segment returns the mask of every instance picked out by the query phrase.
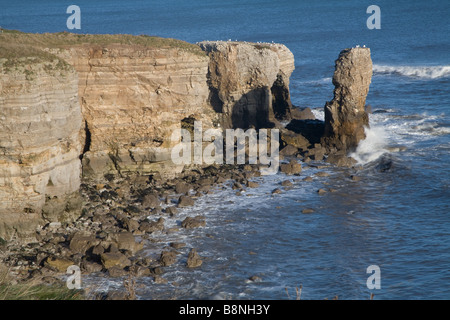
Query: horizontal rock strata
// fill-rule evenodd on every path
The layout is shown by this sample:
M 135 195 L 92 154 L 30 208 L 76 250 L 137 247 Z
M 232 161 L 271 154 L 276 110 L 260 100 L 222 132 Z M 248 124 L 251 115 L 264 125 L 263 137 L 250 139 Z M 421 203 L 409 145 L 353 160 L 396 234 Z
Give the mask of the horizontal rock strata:
M 175 165 L 171 158 L 171 148 L 180 141 L 172 141 L 172 133 L 181 128 L 192 129 L 195 120 L 201 121 L 203 130 L 211 128 L 280 128 L 284 156 L 301 156 L 320 161 L 326 153 L 317 136 L 324 132 L 323 145 L 326 150 L 352 150 L 363 137 L 368 118 L 363 108 L 371 79 L 370 49 L 355 48 L 342 51 L 336 63 L 334 99 L 326 105 L 325 127 L 314 124 L 314 129 L 296 121 L 284 129 L 280 121 L 312 117 L 299 110 L 293 111 L 289 91 L 289 78 L 294 69 L 294 55 L 282 44 L 234 42 L 201 42 L 196 45 L 177 40 L 143 36 L 118 35 L 28 34 L 5 30 L 0 37 L 0 238 L 10 239 L 16 237 L 31 240 L 37 229 L 49 223 L 66 225 L 80 217 L 82 204 L 79 192 L 81 181 L 97 185 L 113 176 L 141 176 L 148 182 L 154 178 L 173 178 L 186 169 L 184 165 Z M 164 228 L 164 220 L 140 226 L 134 220 L 126 219 L 121 222 L 129 231 L 156 231 Z M 194 201 L 180 184 L 178 207 L 190 206 Z M 158 211 L 158 201 L 148 193 L 141 199 L 146 208 Z M 103 191 L 101 197 L 112 198 L 116 196 L 112 191 Z M 209 189 L 210 183 L 199 182 L 202 192 Z M 94 217 L 107 224 L 108 217 Z M 286 169 L 296 175 L 300 168 Z M 195 227 L 186 222 L 185 228 Z
M 83 155 L 83 173 L 92 176 L 102 176 L 107 173 L 122 174 L 133 172 L 144 174 L 158 172 L 164 175 L 174 175 L 182 170 L 182 166 L 174 167 L 170 157 L 171 148 L 174 144 L 171 140 L 172 132 L 180 128 L 183 119 L 192 118 L 201 121 L 205 128 L 211 127 L 215 116 L 214 112 L 207 102 L 209 91 L 207 83 L 208 56 L 174 48 L 155 48 L 120 45 L 109 45 L 104 47 L 84 46 L 69 49 L 61 54 L 79 73 L 79 89 L 80 102 L 83 113 L 87 146 Z
M 31 237 L 41 217 L 40 213 L 47 200 L 61 199 L 79 190 L 81 167 L 79 156 L 81 150 L 80 131 L 82 120 L 81 110 L 78 101 L 78 77 L 73 68 L 67 65 L 62 68 L 57 67 L 59 62 L 55 56 L 53 61 L 35 63 L 31 60 L 25 59 L 16 63 L 14 69 L 6 71 L 8 64 L 6 59 L 0 59 L 0 191 L 0 236 L 7 238 L 15 236 L 26 238 Z M 49 215 L 57 220 L 71 220 L 68 214 L 63 218 L 65 206 L 63 210 L 54 217 L 52 210 L 48 208 Z

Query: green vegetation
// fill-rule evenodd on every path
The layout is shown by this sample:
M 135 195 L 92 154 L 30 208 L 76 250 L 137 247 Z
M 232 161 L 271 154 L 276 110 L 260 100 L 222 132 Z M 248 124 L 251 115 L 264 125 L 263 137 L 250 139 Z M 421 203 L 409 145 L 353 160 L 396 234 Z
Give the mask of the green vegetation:
M 177 48 L 197 54 L 204 55 L 203 51 L 196 45 L 179 40 L 168 38 L 162 38 L 154 36 L 143 35 L 137 36 L 125 34 L 78 34 L 65 32 L 36 34 L 4 29 L 3 33 L 0 33 L 0 58 L 39 57 L 47 59 L 54 56 L 42 50 L 46 48 L 64 48 L 69 46 L 82 45 L 89 45 L 104 46 L 113 44 L 141 46 L 145 48 Z
M 12 71 L 23 72 L 28 80 L 33 80 L 35 76 L 30 68 L 33 64 L 43 63 L 45 72 L 58 71 L 68 71 L 72 68 L 67 62 L 48 51 L 78 46 L 83 46 L 92 47 L 96 49 L 114 45 L 124 45 L 133 47 L 138 50 L 158 48 L 175 48 L 201 56 L 205 56 L 205 53 L 196 45 L 185 42 L 180 40 L 144 35 L 137 36 L 124 34 L 78 34 L 65 32 L 36 34 L 30 33 L 25 33 L 15 30 L 9 30 L 3 29 L 3 33 L 0 33 L 0 66 L 6 74 Z
M 47 285 L 39 284 L 41 285 L 21 284 L 12 285 L 10 284 L 0 284 L 0 300 L 84 300 L 83 292 L 80 290 L 71 290 L 62 285 Z
M 22 70 L 28 80 L 32 80 L 34 77 L 34 73 L 32 70 L 24 68 L 40 63 L 44 63 L 44 70 L 48 72 L 54 70 L 62 70 L 67 71 L 71 68 L 69 64 L 60 58 L 46 51 L 40 49 L 40 48 L 29 45 L 13 43 L 5 41 L 2 41 L 0 33 L 0 64 L 5 72 L 9 72 L 15 70 L 17 71 Z
M 2 269 L 0 264 L 0 301 L 3 300 L 81 300 L 85 299 L 83 290 L 73 290 L 69 289 L 63 284 L 56 284 L 50 285 L 42 284 L 38 284 L 32 281 L 24 283 L 14 284 L 11 283 L 11 279 L 6 269 Z

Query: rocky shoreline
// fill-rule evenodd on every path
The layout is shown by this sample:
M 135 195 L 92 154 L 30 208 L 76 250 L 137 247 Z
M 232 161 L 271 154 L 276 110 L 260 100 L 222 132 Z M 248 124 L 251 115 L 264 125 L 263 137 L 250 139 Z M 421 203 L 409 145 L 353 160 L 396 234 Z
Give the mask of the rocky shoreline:
M 182 262 L 189 268 L 198 268 L 203 262 L 200 254 L 192 247 L 181 260 L 179 250 L 185 244 L 165 242 L 156 260 L 141 254 L 148 243 L 156 242 L 155 234 L 172 234 L 205 226 L 205 217 L 201 215 L 177 219 L 177 210 L 195 205 L 195 200 L 230 180 L 237 193 L 259 186 L 251 178 L 262 174 L 259 165 L 193 165 L 173 162 L 172 151 L 182 138 L 173 139 L 173 133 L 181 128 L 191 132 L 196 121 L 203 123 L 202 129 L 279 130 L 279 153 L 282 160 L 279 170 L 289 175 L 299 175 L 302 170 L 301 162 L 326 161 L 337 166 L 352 167 L 356 162 L 347 156 L 365 136 L 364 129 L 368 124 L 365 102 L 372 76 L 372 65 L 369 48 L 352 48 L 343 50 L 336 61 L 333 83 L 335 87 L 333 100 L 325 104 L 325 121 L 316 120 L 309 109 L 300 110 L 291 104 L 288 79 L 295 68 L 293 53 L 285 45 L 222 41 L 190 44 L 177 40 L 146 36 L 49 34 L 39 35 L 8 31 L 0 36 L 0 116 L 3 120 L 0 132 L 0 166 L 0 266 L 5 265 L 15 282 L 32 281 L 49 284 L 60 283 L 68 267 L 76 265 L 84 275 L 99 272 L 110 277 L 152 277 L 156 283 L 164 283 L 163 268 Z M 176 220 L 176 227 L 168 227 L 167 219 Z M 277 188 L 272 193 L 283 192 Z
M 194 269 L 199 267 L 205 262 L 196 248 L 187 248 L 186 243 L 170 241 L 178 234 L 206 226 L 207 215 L 179 216 L 179 211 L 195 205 L 196 200 L 200 197 L 205 197 L 219 189 L 232 188 L 238 196 L 259 185 L 252 179 L 261 176 L 259 165 L 212 165 L 205 167 L 199 166 L 186 171 L 179 177 L 168 180 L 155 175 L 141 176 L 137 175 L 124 177 L 109 175 L 102 182 L 83 181 L 80 191 L 83 203 L 82 215 L 75 222 L 62 224 L 58 222 L 49 223 L 37 232 L 37 241 L 25 245 L 19 241 L 10 241 L 0 244 L 0 264 L 7 268 L 12 284 L 31 283 L 38 285 L 49 285 L 66 286 L 67 269 L 74 265 L 80 268 L 82 278 L 89 275 L 122 281 L 123 287 L 119 289 L 108 291 L 83 286 L 84 299 L 118 300 L 136 299 L 136 278 L 147 277 L 157 284 L 164 284 L 168 282 L 164 275 L 166 267 L 177 266 Z M 273 189 L 272 194 L 281 193 L 293 186 L 291 177 L 307 182 L 312 181 L 311 177 L 302 177 L 302 166 L 311 161 L 307 152 L 298 152 L 285 158 L 280 167 L 280 173 L 289 177 Z M 156 245 L 160 248 L 156 259 L 145 254 L 145 249 Z M 306 208 L 300 213 L 305 214 L 313 213 L 315 209 Z M 176 221 L 176 226 L 166 226 L 168 219 Z M 315 176 L 326 177 L 328 173 L 320 171 Z M 321 160 L 313 163 L 329 166 Z M 327 192 L 323 189 L 318 189 L 318 195 Z
M 186 245 L 180 242 L 166 242 L 157 260 L 147 257 L 141 253 L 147 244 L 161 240 L 153 239 L 152 234 L 173 234 L 182 229 L 188 230 L 205 226 L 205 216 L 193 216 L 177 221 L 177 228 L 166 228 L 165 221 L 169 218 L 175 219 L 180 208 L 196 205 L 195 200 L 199 197 L 208 195 L 215 186 L 226 188 L 225 183 L 231 181 L 232 188 L 238 192 L 259 186 L 250 178 L 260 176 L 259 167 L 255 165 L 228 165 L 218 166 L 198 167 L 177 178 L 169 180 L 161 179 L 154 175 L 144 176 L 123 177 L 110 175 L 100 183 L 82 183 L 80 192 L 83 200 L 83 215 L 73 223 L 62 224 L 58 222 L 49 223 L 37 232 L 37 241 L 25 245 L 18 241 L 9 241 L 0 245 L 0 260 L 8 269 L 14 280 L 10 283 L 22 283 L 30 281 L 40 284 L 64 284 L 67 268 L 72 265 L 79 266 L 82 274 L 101 273 L 105 276 L 130 278 L 143 277 L 152 277 L 155 283 L 165 283 L 164 268 L 185 261 L 186 268 L 196 268 L 202 264 L 202 259 L 195 248 L 191 248 L 186 259 L 180 259 L 178 250 Z M 97 294 L 96 298 L 105 298 L 126 299 L 130 296 L 125 288 L 118 293 L 112 292 L 101 295 Z M 292 166 L 294 161 L 298 164 L 296 169 L 301 171 L 301 164 L 294 160 L 287 166 Z M 292 174 L 291 169 L 286 169 L 286 173 Z

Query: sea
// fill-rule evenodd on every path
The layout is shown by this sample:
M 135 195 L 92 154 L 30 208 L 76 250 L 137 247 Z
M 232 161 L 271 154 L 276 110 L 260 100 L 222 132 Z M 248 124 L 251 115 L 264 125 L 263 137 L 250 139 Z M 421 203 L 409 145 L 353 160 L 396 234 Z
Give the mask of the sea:
M 370 47 L 374 71 L 367 102 L 372 108 L 367 136 L 352 156 L 358 161 L 359 169 L 343 169 L 316 162 L 306 163 L 300 176 L 273 175 L 254 178 L 260 186 L 238 195 L 228 186 L 216 188 L 213 193 L 197 200 L 194 207 L 181 210 L 177 216 L 166 221 L 166 227 L 177 226 L 185 216 L 205 215 L 206 227 L 179 233 L 154 235 L 158 239 L 186 243 L 186 247 L 179 250 L 181 263 L 165 268 L 165 284 L 154 283 L 150 277 L 138 278 L 138 299 L 295 299 L 312 300 L 333 298 L 367 300 L 372 295 L 374 300 L 450 299 L 450 1 L 441 0 L 371 0 L 313 1 L 291 0 L 239 0 L 91 1 L 81 0 L 59 1 L 1 1 L 0 5 L 0 27 L 28 32 L 54 32 L 146 34 L 180 39 L 193 43 L 205 40 L 221 40 L 283 43 L 292 51 L 295 57 L 295 69 L 289 82 L 293 105 L 311 108 L 318 119 L 323 119 L 325 102 L 332 99 L 334 63 L 342 49 L 358 46 Z M 124 287 L 121 279 L 90 276 L 84 279 L 83 285 L 107 289 Z M 74 4 L 80 7 L 81 30 L 69 30 L 66 23 L 71 14 L 66 12 L 68 6 Z M 188 270 L 183 263 L 191 247 L 195 248 L 204 261 L 201 267 Z M 161 247 L 157 242 L 146 246 L 144 253 L 156 259 Z M 294 185 L 285 191 L 279 183 L 289 179 Z M 379 23 L 379 29 L 368 27 L 375 17 Z M 372 5 L 378 5 L 379 16 L 374 11 L 366 10 Z M 282 188 L 282 194 L 271 194 L 274 188 Z M 309 215 L 301 212 L 306 208 L 314 210 Z M 322 195 L 316 191 L 321 188 L 328 191 Z M 311 182 L 302 181 L 306 177 L 313 177 Z M 329 176 L 315 174 L 325 171 Z

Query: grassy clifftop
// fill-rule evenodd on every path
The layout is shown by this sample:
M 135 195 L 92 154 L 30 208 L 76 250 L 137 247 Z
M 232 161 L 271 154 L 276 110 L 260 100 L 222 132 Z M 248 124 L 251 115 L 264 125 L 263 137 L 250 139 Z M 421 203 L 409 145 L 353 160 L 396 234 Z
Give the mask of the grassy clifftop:
M 26 33 L 14 30 L 4 30 L 0 35 L 0 59 L 7 59 L 11 65 L 17 62 L 22 58 L 33 58 L 35 62 L 40 62 L 60 60 L 56 57 L 43 49 L 66 48 L 71 46 L 84 45 L 96 45 L 105 46 L 113 44 L 127 45 L 148 48 L 178 48 L 184 51 L 192 52 L 194 54 L 205 55 L 201 49 L 196 45 L 179 40 L 174 39 L 143 35 L 138 36 L 123 34 L 76 34 L 67 32 L 38 34 Z

